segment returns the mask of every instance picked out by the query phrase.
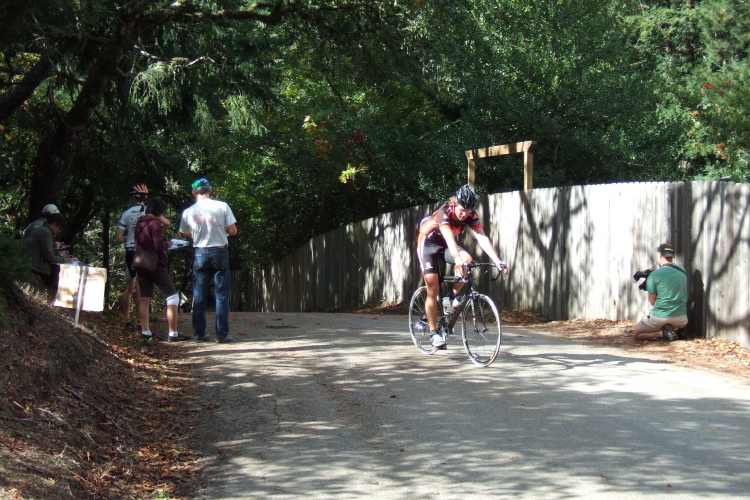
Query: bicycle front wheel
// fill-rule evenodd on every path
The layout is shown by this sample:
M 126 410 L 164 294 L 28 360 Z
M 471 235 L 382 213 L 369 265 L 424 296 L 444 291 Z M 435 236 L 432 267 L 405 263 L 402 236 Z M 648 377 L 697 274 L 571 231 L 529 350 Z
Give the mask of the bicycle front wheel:
M 415 291 L 410 301 L 409 316 L 409 327 L 412 339 L 416 347 L 421 351 L 428 354 L 434 353 L 437 349 L 431 344 L 430 335 L 430 330 L 425 307 L 425 303 L 427 295 L 427 290 L 424 285 Z
M 498 311 L 492 299 L 487 296 L 478 294 L 466 303 L 462 313 L 462 337 L 465 350 L 474 364 L 481 366 L 487 366 L 493 362 L 498 354 L 502 338 L 502 331 L 501 322 Z

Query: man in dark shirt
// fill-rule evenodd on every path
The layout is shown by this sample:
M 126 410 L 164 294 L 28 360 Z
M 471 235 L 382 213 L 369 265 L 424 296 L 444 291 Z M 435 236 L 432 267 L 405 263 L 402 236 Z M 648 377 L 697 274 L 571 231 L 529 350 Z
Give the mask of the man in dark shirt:
M 65 229 L 67 222 L 64 216 L 58 212 L 50 215 L 44 223 L 32 231 L 29 237 L 29 243 L 27 247 L 27 254 L 31 258 L 32 264 L 32 272 L 40 277 L 46 286 L 52 290 L 56 290 L 59 277 L 59 268 L 53 268 L 54 264 L 74 263 L 74 259 L 69 256 L 56 254 L 54 248 L 54 238 Z

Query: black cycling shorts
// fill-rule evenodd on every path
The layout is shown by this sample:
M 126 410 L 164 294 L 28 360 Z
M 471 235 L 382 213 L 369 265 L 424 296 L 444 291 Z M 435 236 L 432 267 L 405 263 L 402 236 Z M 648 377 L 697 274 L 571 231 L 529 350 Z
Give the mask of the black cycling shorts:
M 432 274 L 442 274 L 439 270 L 442 262 L 450 264 L 456 264 L 452 256 L 447 247 L 429 242 L 426 238 L 421 238 L 417 252 L 419 259 L 421 271 L 423 275 Z M 464 251 L 463 247 L 458 247 L 459 252 Z
M 126 267 L 125 276 L 126 279 L 132 279 L 136 278 L 136 272 L 134 268 L 133 270 L 132 264 L 135 252 L 134 248 L 133 250 L 126 250 L 125 267 Z

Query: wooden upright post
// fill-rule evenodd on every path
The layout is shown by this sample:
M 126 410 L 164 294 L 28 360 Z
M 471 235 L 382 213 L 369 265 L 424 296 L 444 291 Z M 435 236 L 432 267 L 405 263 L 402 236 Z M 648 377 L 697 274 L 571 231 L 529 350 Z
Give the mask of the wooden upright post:
M 532 190 L 533 186 L 533 144 L 532 147 L 525 151 L 524 152 L 524 191 Z
M 467 181 L 470 186 L 473 187 L 475 186 L 475 168 L 476 164 L 472 157 L 469 156 L 467 150 L 468 166 Z
M 524 153 L 524 192 L 533 189 L 533 151 L 536 145 L 536 141 L 524 141 L 518 143 L 495 146 L 479 149 L 469 150 L 465 152 L 468 162 L 468 184 L 473 187 L 475 183 L 475 176 L 476 160 L 487 157 L 513 154 Z

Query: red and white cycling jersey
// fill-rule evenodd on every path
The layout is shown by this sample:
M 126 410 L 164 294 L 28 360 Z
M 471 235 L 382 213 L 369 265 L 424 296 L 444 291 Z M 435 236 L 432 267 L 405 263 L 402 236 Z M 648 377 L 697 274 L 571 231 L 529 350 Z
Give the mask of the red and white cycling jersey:
M 472 210 L 464 220 L 460 221 L 455 214 L 455 206 L 447 202 L 437 210 L 430 216 L 424 219 L 419 228 L 418 245 L 424 237 L 427 243 L 447 247 L 447 243 L 440 230 L 441 226 L 449 226 L 455 238 L 462 233 L 464 227 L 468 226 L 475 230 L 482 227 L 476 212 Z

